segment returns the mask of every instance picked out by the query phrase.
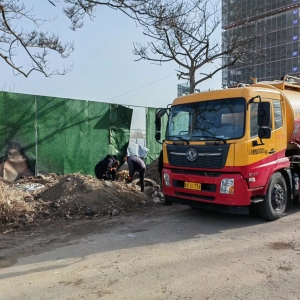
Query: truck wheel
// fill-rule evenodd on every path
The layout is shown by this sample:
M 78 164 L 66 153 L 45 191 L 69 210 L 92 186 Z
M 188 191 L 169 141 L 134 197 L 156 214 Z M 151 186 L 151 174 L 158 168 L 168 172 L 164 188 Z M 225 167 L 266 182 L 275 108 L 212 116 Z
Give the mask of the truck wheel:
M 286 209 L 287 203 L 287 189 L 285 180 L 280 173 L 274 173 L 272 176 L 268 186 L 267 192 L 264 198 L 264 201 L 258 204 L 258 211 L 260 216 L 268 221 L 272 221 L 278 219 L 283 216 Z
M 164 196 L 164 200 L 165 200 L 163 203 L 163 205 L 168 205 L 168 206 L 173 204 L 173 202 L 169 200 L 169 197 L 168 196 Z

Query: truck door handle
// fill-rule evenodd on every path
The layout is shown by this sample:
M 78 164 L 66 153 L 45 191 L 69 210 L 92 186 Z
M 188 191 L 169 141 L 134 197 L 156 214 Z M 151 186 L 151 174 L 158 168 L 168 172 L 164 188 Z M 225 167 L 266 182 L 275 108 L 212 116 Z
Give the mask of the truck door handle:
M 272 148 L 269 152 L 269 154 L 272 154 L 276 152 L 276 150 Z

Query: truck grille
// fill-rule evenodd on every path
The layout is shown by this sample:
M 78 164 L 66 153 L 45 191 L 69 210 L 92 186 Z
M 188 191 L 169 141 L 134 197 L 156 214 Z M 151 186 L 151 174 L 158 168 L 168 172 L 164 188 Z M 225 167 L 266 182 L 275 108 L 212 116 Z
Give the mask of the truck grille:
M 221 163 L 222 157 L 211 157 L 201 158 L 197 158 L 197 160 L 193 162 L 188 161 L 186 157 L 173 155 L 171 153 L 170 158 L 170 164 L 173 165 L 193 167 L 202 167 L 219 168 L 219 167 Z
M 195 168 L 199 168 L 214 169 L 223 168 L 225 165 L 229 149 L 229 143 L 224 145 L 219 145 L 209 146 L 205 145 L 201 146 L 181 145 L 182 146 L 176 145 L 167 145 L 167 150 L 169 162 L 172 166 L 181 166 Z M 187 153 L 191 148 L 196 151 L 197 154 L 195 159 L 192 161 L 188 159 Z

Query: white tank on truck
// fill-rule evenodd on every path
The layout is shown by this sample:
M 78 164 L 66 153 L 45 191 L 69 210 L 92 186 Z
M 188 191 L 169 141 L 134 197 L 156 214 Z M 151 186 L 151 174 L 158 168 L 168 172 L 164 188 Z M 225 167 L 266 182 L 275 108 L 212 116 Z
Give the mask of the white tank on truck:
M 270 89 L 271 85 L 280 90 L 284 97 L 287 104 L 286 107 L 286 115 L 287 137 L 287 149 L 291 150 L 295 149 L 299 150 L 298 143 L 300 147 L 300 78 L 296 78 L 288 76 L 286 76 L 284 81 L 280 80 L 261 82 L 252 85 L 252 87 L 266 87 L 266 84 Z

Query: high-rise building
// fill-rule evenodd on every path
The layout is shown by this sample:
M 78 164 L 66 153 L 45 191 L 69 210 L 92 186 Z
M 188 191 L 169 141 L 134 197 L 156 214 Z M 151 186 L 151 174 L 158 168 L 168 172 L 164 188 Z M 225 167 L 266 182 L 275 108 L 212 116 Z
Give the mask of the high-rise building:
M 239 83 L 251 83 L 251 77 L 256 78 L 260 81 L 281 79 L 284 75 L 300 76 L 300 0 L 222 0 L 222 22 L 223 34 L 222 32 L 223 45 L 226 45 L 234 37 L 245 20 L 249 21 L 250 26 L 242 31 L 243 37 L 247 38 L 247 35 L 255 36 L 253 44 L 249 52 L 247 62 L 238 62 L 233 66 L 223 69 L 222 74 L 222 80 L 223 86 L 233 86 Z
M 179 97 L 181 96 L 190 94 L 190 85 L 187 83 L 180 83 L 182 84 L 177 84 L 177 96 Z M 200 91 L 200 89 L 195 89 L 195 93 L 201 92 Z

